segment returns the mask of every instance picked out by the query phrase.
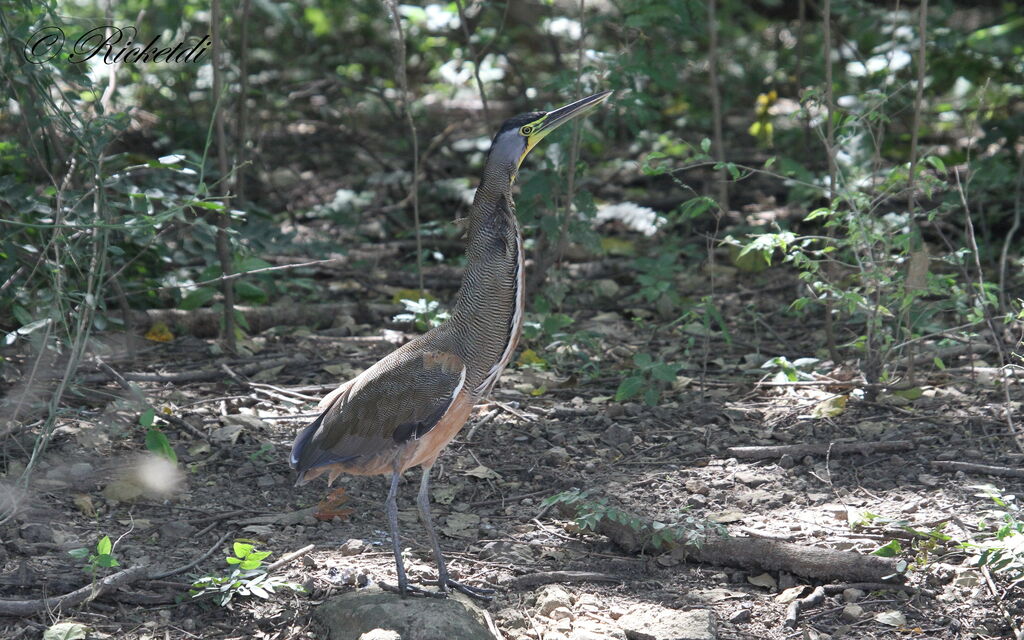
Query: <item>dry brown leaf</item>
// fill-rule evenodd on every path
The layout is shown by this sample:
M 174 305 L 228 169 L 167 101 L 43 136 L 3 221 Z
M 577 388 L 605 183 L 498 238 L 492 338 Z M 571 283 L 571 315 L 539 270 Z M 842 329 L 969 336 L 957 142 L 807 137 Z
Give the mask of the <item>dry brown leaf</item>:
M 317 519 L 323 521 L 330 521 L 335 518 L 346 519 L 355 511 L 350 508 L 341 508 L 349 500 L 344 487 L 339 487 L 334 490 L 318 503 L 316 510 L 313 515 Z

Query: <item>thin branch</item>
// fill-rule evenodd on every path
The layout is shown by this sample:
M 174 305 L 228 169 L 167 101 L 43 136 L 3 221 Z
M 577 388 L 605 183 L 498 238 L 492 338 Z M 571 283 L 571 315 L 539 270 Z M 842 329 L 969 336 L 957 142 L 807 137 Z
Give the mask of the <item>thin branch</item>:
M 396 76 L 402 100 L 402 104 L 411 137 L 413 162 L 412 183 L 411 193 L 414 217 L 415 234 L 417 251 L 416 258 L 420 295 L 424 295 L 422 236 L 421 230 L 418 193 L 419 179 L 419 156 L 417 131 L 410 107 L 406 60 L 406 45 L 397 0 L 384 0 L 387 9 L 391 16 L 395 33 L 395 52 Z
M 491 121 L 488 103 L 484 86 L 479 71 L 480 62 L 482 61 L 483 55 L 476 52 L 472 42 L 462 0 L 456 0 L 456 5 L 461 25 L 466 42 L 466 46 L 472 60 L 473 68 L 473 73 L 478 89 L 481 98 L 484 115 L 485 125 L 489 131 L 491 127 Z

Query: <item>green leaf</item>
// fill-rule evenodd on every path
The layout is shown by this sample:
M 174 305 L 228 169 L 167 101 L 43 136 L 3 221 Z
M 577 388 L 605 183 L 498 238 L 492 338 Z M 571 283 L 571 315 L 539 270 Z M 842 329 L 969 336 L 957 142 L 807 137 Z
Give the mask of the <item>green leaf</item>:
M 615 390 L 615 401 L 620 402 L 627 400 L 637 395 L 644 386 L 644 379 L 639 376 L 631 376 L 620 382 Z
M 622 380 L 617 389 L 614 399 L 618 403 L 632 398 L 639 394 L 645 384 L 644 378 L 638 376 L 631 376 Z
M 96 548 L 98 555 L 109 555 L 112 550 L 112 543 L 109 536 L 104 535 L 98 542 Z
M 252 283 L 241 280 L 236 280 L 234 284 L 235 290 L 239 298 L 245 300 L 260 303 L 266 302 L 268 297 L 265 291 L 260 287 Z
M 244 558 L 254 551 L 254 545 L 237 541 L 233 543 L 233 551 L 236 557 L 240 558 Z
M 937 156 L 930 155 L 925 157 L 925 161 L 930 165 L 937 171 L 942 173 L 946 172 L 946 167 L 944 162 L 941 158 Z
M 151 427 L 147 432 L 146 437 L 146 448 L 151 452 L 166 458 L 172 462 L 177 464 L 177 455 L 164 433 L 159 429 L 155 427 Z
M 648 353 L 643 352 L 635 354 L 634 359 L 634 364 L 639 368 L 643 369 L 647 368 L 652 364 L 653 360 L 652 356 Z
M 651 370 L 651 376 L 656 380 L 663 382 L 670 383 L 675 381 L 678 369 L 675 365 L 667 363 L 656 363 Z
M 241 559 L 231 556 L 225 558 L 226 562 L 230 565 L 236 565 L 241 563 L 242 561 Z
M 179 309 L 188 311 L 201 307 L 213 299 L 216 293 L 215 289 L 203 286 L 193 291 L 186 295 L 179 305 Z
M 710 149 L 711 145 L 711 140 L 708 138 L 703 138 L 700 143 L 700 148 L 704 153 L 708 153 Z
M 149 408 L 140 415 L 139 420 L 139 424 L 144 427 L 149 427 L 153 425 L 155 418 L 155 411 L 153 408 Z
M 90 554 L 90 552 L 87 548 L 79 548 L 67 551 L 74 559 L 83 560 L 87 559 Z
M 902 552 L 902 548 L 898 540 L 894 539 L 893 540 L 872 552 L 873 555 L 884 557 L 894 557 Z
M 260 269 L 268 268 L 272 266 L 270 263 L 255 256 L 248 256 L 237 262 L 235 266 L 237 272 L 248 272 Z

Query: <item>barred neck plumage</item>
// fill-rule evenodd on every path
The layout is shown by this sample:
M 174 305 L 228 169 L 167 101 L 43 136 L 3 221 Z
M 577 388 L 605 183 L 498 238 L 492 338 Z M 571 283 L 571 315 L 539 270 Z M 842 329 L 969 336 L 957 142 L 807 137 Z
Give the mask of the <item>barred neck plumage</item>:
M 519 339 L 522 327 L 524 300 L 524 263 L 521 234 L 516 218 L 510 186 L 496 188 L 486 180 L 479 188 L 473 204 L 469 222 L 466 269 L 451 316 L 444 329 L 455 339 L 452 346 L 467 364 L 466 385 L 477 399 L 485 397 L 493 387 L 510 359 Z

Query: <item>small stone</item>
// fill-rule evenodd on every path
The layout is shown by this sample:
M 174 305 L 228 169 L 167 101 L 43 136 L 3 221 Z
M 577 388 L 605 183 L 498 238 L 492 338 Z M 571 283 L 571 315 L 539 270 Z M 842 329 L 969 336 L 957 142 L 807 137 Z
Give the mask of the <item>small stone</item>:
M 729 622 L 735 624 L 741 624 L 749 622 L 751 618 L 751 610 L 744 608 L 733 612 L 728 619 Z
M 740 471 L 735 474 L 734 478 L 740 483 L 750 487 L 755 487 L 767 482 L 767 478 L 751 472 L 745 471 Z
M 842 596 L 843 601 L 847 603 L 854 603 L 860 601 L 865 596 L 865 592 L 863 590 L 854 588 L 843 589 Z
M 558 607 L 550 612 L 549 617 L 554 620 L 564 620 L 562 619 L 574 620 L 576 616 L 574 614 L 568 607 Z
M 793 468 L 796 464 L 795 460 L 792 455 L 788 454 L 784 454 L 780 459 L 778 464 L 781 468 L 785 469 L 789 469 Z
M 183 540 L 187 538 L 196 531 L 196 528 L 185 521 L 179 520 L 173 520 L 166 523 L 159 528 L 159 532 L 161 541 Z
M 34 543 L 43 542 L 53 542 L 54 538 L 54 533 L 50 527 L 40 523 L 27 523 L 21 527 L 20 535 L 25 541 Z
M 564 447 L 557 446 L 548 450 L 544 455 L 544 461 L 548 464 L 554 466 L 558 466 L 566 463 L 570 459 L 570 455 Z
M 698 609 L 687 611 L 669 609 L 655 605 L 641 605 L 617 621 L 629 640 L 665 640 L 669 639 L 702 640 L 715 640 L 717 623 L 714 612 L 706 609 Z
M 68 469 L 68 475 L 72 478 L 78 480 L 84 479 L 93 474 L 94 469 L 93 465 L 87 462 L 79 462 L 71 465 Z
M 684 488 L 690 493 L 706 496 L 710 493 L 710 489 L 704 481 L 696 478 L 690 478 L 685 481 Z
M 634 435 L 631 429 L 622 425 L 615 423 L 610 426 L 601 434 L 600 439 L 604 443 L 614 447 L 622 445 L 632 444 Z
M 549 585 L 543 590 L 538 598 L 538 606 L 540 615 L 549 616 L 555 609 L 562 608 L 569 608 L 572 604 L 572 597 L 566 590 L 557 585 Z
M 842 611 L 841 617 L 844 621 L 851 622 L 859 621 L 863 616 L 864 612 L 863 608 L 859 605 L 851 603 L 845 606 Z
M 707 503 L 707 498 L 700 494 L 691 494 L 687 499 L 686 505 L 690 507 L 696 509 L 702 509 L 706 507 Z
M 339 550 L 342 556 L 352 556 L 360 554 L 366 547 L 366 543 L 360 539 L 349 539 L 340 546 Z
M 359 636 L 359 640 L 402 640 L 400 635 L 397 631 L 391 630 L 387 630 L 378 628 L 364 633 Z
M 261 474 L 256 480 L 257 487 L 265 489 L 275 486 L 278 482 L 276 476 L 271 474 Z

